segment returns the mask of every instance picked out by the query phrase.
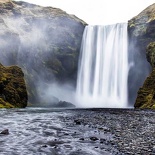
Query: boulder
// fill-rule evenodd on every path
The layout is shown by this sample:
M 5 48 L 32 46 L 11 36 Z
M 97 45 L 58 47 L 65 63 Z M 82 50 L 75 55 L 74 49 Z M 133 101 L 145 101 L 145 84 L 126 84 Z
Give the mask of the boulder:
M 8 135 L 9 134 L 9 130 L 8 129 L 4 129 L 4 130 L 0 132 L 0 134 L 4 135 Z
M 74 15 L 70 15 L 60 9 L 51 7 L 44 7 L 20 1 L 2 0 L 0 2 L 0 43 L 1 41 L 0 50 L 0 62 L 5 65 L 17 65 L 21 67 L 24 73 L 26 81 L 28 92 L 29 102 L 33 104 L 34 103 L 40 103 L 40 92 L 42 88 L 40 87 L 40 83 L 45 85 L 56 81 L 59 83 L 64 83 L 70 81 L 75 85 L 76 78 L 77 74 L 78 58 L 83 33 L 86 23 L 75 16 Z
M 24 75 L 21 69 L 22 68 L 20 68 L 16 66 L 4 67 L 1 63 L 0 65 L 0 108 L 23 108 L 27 106 L 27 102 L 28 98 L 27 96 L 26 85 L 24 79 Z
M 60 108 L 75 108 L 75 105 L 69 102 L 63 101 L 59 101 L 56 105 L 55 103 L 55 107 Z

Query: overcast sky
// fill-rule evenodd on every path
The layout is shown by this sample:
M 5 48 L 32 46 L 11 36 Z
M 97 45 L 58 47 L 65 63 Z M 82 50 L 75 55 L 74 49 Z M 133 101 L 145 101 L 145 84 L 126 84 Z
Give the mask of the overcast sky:
M 122 22 L 126 22 L 133 17 L 139 13 L 143 10 L 148 6 L 154 3 L 155 3 L 155 0 L 42 0 L 24 0 L 24 1 L 44 6 L 50 6 L 60 8 L 70 14 L 73 14 L 80 18 L 89 24 L 94 25 L 101 25 L 117 23 Z

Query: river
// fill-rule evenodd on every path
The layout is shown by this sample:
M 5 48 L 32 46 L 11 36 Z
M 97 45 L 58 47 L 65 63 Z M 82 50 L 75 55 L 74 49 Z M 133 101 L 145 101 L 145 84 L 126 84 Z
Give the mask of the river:
M 0 154 L 3 155 L 110 155 L 121 154 L 119 155 L 128 154 L 150 154 L 154 151 L 153 148 L 155 145 L 155 111 L 147 111 L 128 109 L 62 109 L 40 108 L 26 108 L 24 109 L 1 109 L 0 112 L 1 123 L 0 124 L 0 131 L 7 129 L 9 130 L 9 134 L 7 135 L 0 134 Z

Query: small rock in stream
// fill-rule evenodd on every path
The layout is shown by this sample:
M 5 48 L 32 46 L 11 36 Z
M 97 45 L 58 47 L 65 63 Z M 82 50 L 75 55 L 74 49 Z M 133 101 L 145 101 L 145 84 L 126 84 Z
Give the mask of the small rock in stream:
M 77 124 L 75 125 L 81 125 L 81 124 L 80 120 L 75 120 L 73 121 Z
M 90 137 L 90 140 L 95 141 L 99 140 L 98 139 L 97 137 Z
M 2 131 L 1 130 L 0 134 L 7 135 L 9 134 L 9 130 L 7 129 L 6 129 Z
M 42 147 L 47 148 L 45 147 L 49 147 L 46 145 L 42 145 Z
M 83 138 L 78 139 L 84 141 L 84 138 Z

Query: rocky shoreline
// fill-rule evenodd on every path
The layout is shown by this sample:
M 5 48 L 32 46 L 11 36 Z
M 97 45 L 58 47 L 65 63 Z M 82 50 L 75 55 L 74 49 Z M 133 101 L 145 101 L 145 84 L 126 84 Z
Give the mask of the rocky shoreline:
M 74 111 L 74 115 L 71 117 L 67 117 L 63 120 L 69 128 L 71 125 L 74 129 L 74 127 L 81 129 L 87 127 L 87 132 L 90 132 L 86 135 L 80 135 L 79 140 L 83 143 L 91 142 L 95 143 L 94 145 L 94 149 L 98 150 L 99 152 L 104 150 L 106 155 L 107 154 L 115 154 L 124 155 L 128 154 L 132 155 L 139 154 L 151 155 L 155 154 L 155 148 L 154 150 L 155 142 L 155 130 L 154 126 L 155 122 L 155 112 L 153 111 L 147 111 L 128 109 L 93 109 L 89 110 L 82 110 Z M 70 121 L 73 123 L 68 123 L 68 120 Z M 93 137 L 91 134 L 93 130 Z
M 147 110 L 121 109 L 70 109 L 36 108 L 26 108 L 24 109 L 1 109 L 0 117 L 1 115 L 0 140 L 1 140 L 0 147 L 0 154 L 3 155 L 7 154 L 10 155 L 14 154 L 15 155 L 21 154 L 22 149 L 22 155 L 33 154 L 60 155 L 139 155 L 155 155 L 155 111 Z

